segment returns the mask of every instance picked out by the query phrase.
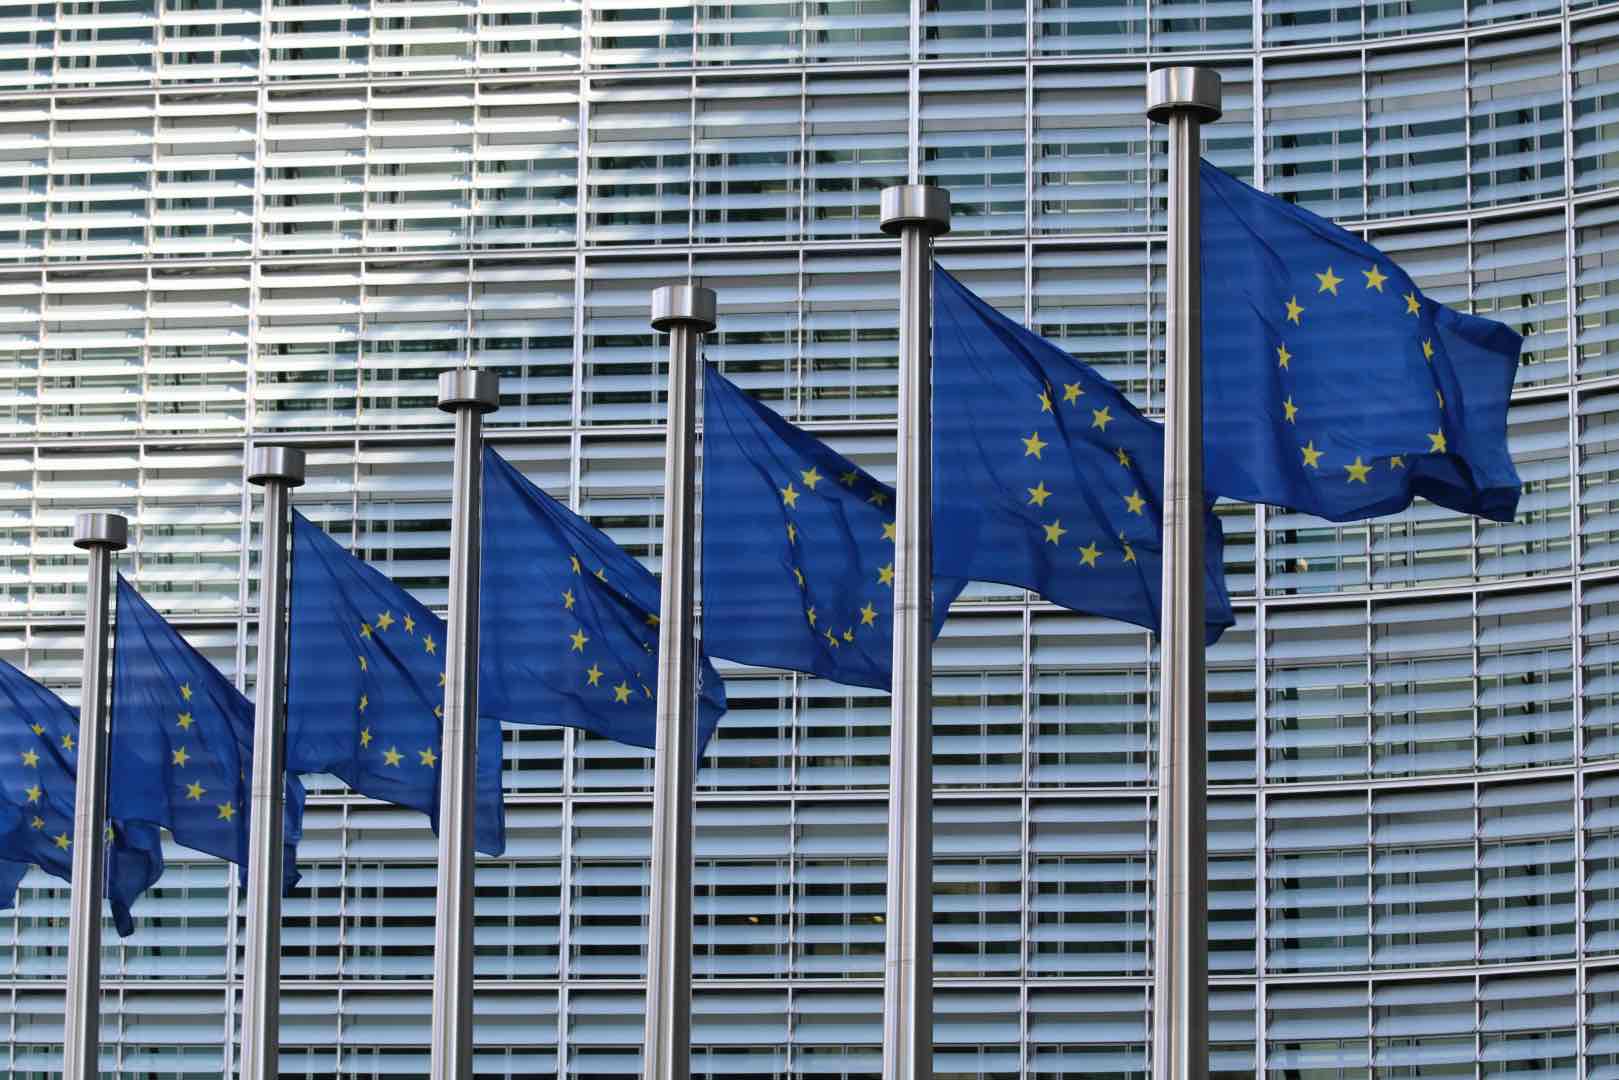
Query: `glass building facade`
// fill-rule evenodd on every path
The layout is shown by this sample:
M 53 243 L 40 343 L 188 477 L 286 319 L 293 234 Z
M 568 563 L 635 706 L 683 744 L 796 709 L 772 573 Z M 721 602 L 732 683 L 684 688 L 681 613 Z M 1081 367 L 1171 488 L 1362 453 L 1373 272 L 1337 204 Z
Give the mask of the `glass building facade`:
M 68 540 L 75 511 L 117 509 L 133 521 L 124 571 L 213 660 L 251 692 L 257 607 L 246 441 L 295 441 L 310 453 L 300 509 L 432 604 L 445 599 L 449 432 L 434 404 L 436 372 L 467 361 L 504 376 L 492 440 L 532 477 L 651 562 L 661 532 L 661 344 L 646 324 L 651 287 L 692 277 L 718 291 L 722 320 L 706 351 L 735 379 L 884 478 L 892 478 L 898 248 L 877 229 L 878 190 L 913 178 L 949 187 L 957 212 L 939 259 L 981 295 L 1103 370 L 1150 412 L 1163 398 L 1163 133 L 1143 118 L 1145 73 L 1159 63 L 1207 63 L 1225 79 L 1225 117 L 1207 129 L 1209 158 L 1236 175 L 1360 230 L 1444 302 L 1508 322 L 1526 335 L 1509 436 L 1526 489 L 1514 523 L 1475 522 L 1421 503 L 1400 516 L 1341 526 L 1265 507 L 1222 506 L 1238 623 L 1210 653 L 1211 1029 L 1219 1078 L 1619 1077 L 1619 3 L 1547 0 L 758 0 L 327 0 L 0 0 L 0 654 L 77 700 L 83 561 Z M 1148 1076 L 1156 661 L 1147 634 L 982 586 L 959 602 L 936 652 L 938 1075 L 1070 1080 Z M 698 807 L 694 1072 L 706 1077 L 874 1077 L 880 1065 L 887 699 L 797 675 L 729 669 L 730 712 L 706 758 Z M 650 756 L 575 732 L 526 726 L 506 732 L 509 851 L 477 872 L 478 1076 L 638 1077 L 648 880 Z M 302 854 L 306 885 L 285 909 L 284 1076 L 366 1078 L 426 1075 L 435 851 L 424 817 L 358 799 L 314 778 Z M 177 848 L 131 939 L 106 938 L 105 1069 L 128 1077 L 216 1077 L 233 1066 L 244 901 L 225 865 Z M 0 923 L 0 1073 L 31 1079 L 60 1070 L 66 888 L 35 870 Z

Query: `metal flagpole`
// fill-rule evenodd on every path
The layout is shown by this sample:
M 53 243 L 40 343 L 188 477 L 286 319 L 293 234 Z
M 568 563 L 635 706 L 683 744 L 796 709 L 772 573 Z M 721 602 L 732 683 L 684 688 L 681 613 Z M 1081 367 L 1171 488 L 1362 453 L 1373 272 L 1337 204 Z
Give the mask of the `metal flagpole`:
M 663 542 L 656 714 L 656 742 L 646 1017 L 643 1077 L 647 1080 L 687 1080 L 690 1071 L 692 916 L 693 794 L 697 770 L 697 661 L 694 614 L 696 400 L 700 365 L 698 337 L 716 326 L 716 302 L 713 290 L 689 285 L 659 287 L 651 295 L 651 326 L 670 335 Z
M 76 517 L 73 543 L 89 553 L 83 648 L 83 668 L 74 813 L 64 1040 L 64 1080 L 94 1080 L 98 1077 L 101 938 L 101 907 L 104 885 L 107 772 L 106 748 L 110 670 L 108 662 L 110 597 L 113 553 L 128 547 L 128 521 L 123 516 L 105 513 L 82 513 Z
M 932 238 L 949 230 L 951 205 L 948 191 L 923 184 L 885 188 L 881 195 L 881 228 L 901 237 L 896 540 L 893 594 L 893 673 L 888 824 L 883 1080 L 933 1080 L 932 929 L 931 518 L 932 433 L 931 428 L 931 332 Z
M 275 1080 L 279 1075 L 279 958 L 283 879 L 283 823 L 285 780 L 285 735 L 287 683 L 290 490 L 305 483 L 305 455 L 296 448 L 263 446 L 252 449 L 247 480 L 264 488 L 253 764 L 249 842 L 247 934 L 239 1075 L 242 1080 Z
M 1221 81 L 1214 71 L 1190 66 L 1154 70 L 1149 77 L 1147 115 L 1169 126 L 1167 365 L 1163 582 L 1160 646 L 1160 722 L 1154 972 L 1155 980 L 1153 1068 L 1156 1080 L 1206 1080 L 1208 1073 L 1207 896 L 1204 535 L 1199 168 L 1200 126 L 1221 116 Z
M 431 1080 L 471 1080 L 473 1031 L 474 799 L 477 751 L 479 593 L 481 534 L 482 416 L 499 407 L 499 377 L 492 373 L 461 369 L 440 374 L 438 408 L 455 415 L 448 613 L 445 652 L 446 673 L 442 733 L 438 860 L 439 876 L 436 903 L 431 1052 Z

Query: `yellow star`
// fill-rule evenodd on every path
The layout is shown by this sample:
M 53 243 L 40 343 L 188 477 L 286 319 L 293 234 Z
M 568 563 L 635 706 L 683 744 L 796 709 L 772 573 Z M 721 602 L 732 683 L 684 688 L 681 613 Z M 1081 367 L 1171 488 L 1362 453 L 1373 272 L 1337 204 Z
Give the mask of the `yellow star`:
M 1366 278 L 1366 288 L 1373 289 L 1382 292 L 1384 283 L 1387 279 L 1386 275 L 1382 274 L 1375 265 L 1372 268 L 1361 271 Z
M 878 569 L 878 583 L 892 587 L 894 578 L 894 571 L 893 564 L 890 563 Z
M 32 767 L 37 768 L 38 764 L 38 756 L 37 752 L 30 750 L 26 750 L 21 754 L 22 763 L 27 767 Z
M 885 522 L 882 526 L 882 539 L 897 543 L 896 522 Z
M 816 609 L 812 606 L 806 611 L 808 622 L 812 627 L 816 624 L 817 618 L 817 614 Z
M 1046 524 L 1042 525 L 1045 532 L 1045 538 L 1049 543 L 1058 544 L 1061 536 L 1068 531 L 1060 526 L 1060 518 L 1050 524 Z
M 184 767 L 190 759 L 186 748 L 182 746 L 172 751 L 171 756 L 171 764 Z
M 446 673 L 442 671 L 438 673 L 438 686 L 442 688 L 446 685 Z
M 1120 538 L 1124 555 L 1123 561 L 1126 563 L 1133 563 L 1137 561 L 1132 545 L 1125 539 L 1125 534 L 1121 531 Z
M 30 820 L 30 824 L 33 829 L 38 830 L 43 829 L 45 823 L 43 818 L 36 816 Z
M 423 643 L 426 652 L 430 654 L 436 653 L 436 644 L 431 634 L 427 634 L 424 638 Z
M 66 733 L 61 736 L 61 744 L 64 750 L 71 751 L 75 750 L 75 742 L 71 733 Z
M 1139 496 L 1139 490 L 1135 489 L 1130 496 L 1123 496 L 1127 504 L 1128 512 L 1138 515 L 1143 516 L 1143 508 L 1145 504 L 1145 499 Z
M 399 767 L 403 755 L 397 751 L 396 747 L 391 747 L 384 751 L 385 766 Z
M 106 841 L 111 842 L 115 837 L 114 827 L 109 823 L 104 827 L 104 836 Z
M 582 653 L 584 650 L 584 645 L 590 640 L 586 634 L 580 629 L 569 635 L 570 640 L 572 643 L 570 651 L 577 651 Z
M 1131 460 L 1124 448 L 1118 448 L 1115 452 L 1116 457 L 1122 467 L 1128 468 L 1131 464 Z
M 405 631 L 413 634 L 415 625 L 415 621 L 413 617 L 407 614 L 404 618 L 403 623 Z
M 1093 542 L 1085 547 L 1079 549 L 1082 564 L 1094 568 L 1097 564 L 1097 560 L 1099 556 L 1100 552 L 1095 543 Z
M 850 470 L 840 475 L 840 481 L 844 486 L 852 488 L 858 479 L 858 472 L 854 470 Z
M 1092 427 L 1105 431 L 1107 424 L 1111 422 L 1114 418 L 1111 417 L 1108 406 L 1105 406 L 1099 410 L 1092 410 L 1093 414 L 1093 420 Z
M 786 487 L 780 490 L 780 494 L 785 505 L 790 508 L 796 508 L 796 501 L 799 496 L 798 492 L 791 481 Z
M 372 631 L 369 624 L 362 622 L 359 633 L 360 632 L 361 637 L 369 639 L 372 635 Z
M 368 659 L 362 655 L 357 658 L 359 663 L 360 670 L 363 672 L 368 671 Z
M 199 801 L 206 792 L 206 789 L 198 782 L 193 781 L 187 785 L 186 791 L 188 800 Z
M 1041 404 L 1041 412 L 1052 412 L 1052 404 L 1049 391 L 1043 390 L 1038 394 L 1038 399 Z
M 1083 395 L 1083 391 L 1079 383 L 1074 383 L 1070 384 L 1064 384 L 1063 402 L 1068 403 L 1073 403 L 1077 402 L 1078 398 Z
M 1284 343 L 1277 346 L 1278 363 L 1279 367 L 1285 369 L 1290 369 L 1290 362 L 1292 355 L 1286 348 Z
M 1287 422 L 1296 424 L 1296 415 L 1298 408 L 1289 396 L 1283 403 L 1285 418 Z
M 790 522 L 787 525 L 787 533 L 790 543 L 796 542 L 797 531 L 796 526 Z
M 1445 435 L 1441 432 L 1427 434 L 1431 444 L 1430 452 L 1443 453 L 1447 451 L 1447 443 Z
M 41 787 L 36 784 L 25 789 L 26 800 L 30 803 L 38 803 L 43 793 Z
M 647 699 L 652 699 L 654 695 L 652 690 L 644 682 L 640 685 L 644 695 Z
M 660 619 L 657 614 L 647 613 L 644 618 L 644 622 L 649 626 L 658 626 L 660 623 Z
M 873 625 L 878 614 L 869 601 L 864 607 L 860 609 L 861 621 L 861 625 Z
M 854 634 L 852 628 L 846 628 L 842 635 L 842 639 L 846 642 L 850 642 L 854 641 Z
M 361 713 L 365 712 L 369 704 L 368 695 L 362 694 L 358 703 L 358 709 Z
M 576 599 L 571 589 L 563 591 L 563 598 L 565 610 L 572 610 L 575 604 Z
M 435 753 L 431 748 L 421 750 L 417 751 L 420 760 L 419 763 L 423 766 L 431 768 L 436 765 L 437 757 Z
M 1319 468 L 1318 462 L 1324 452 L 1315 449 L 1312 440 L 1306 446 L 1301 448 L 1305 465 L 1312 468 Z
M 832 648 L 840 648 L 840 643 L 838 639 L 832 632 L 830 628 L 824 631 L 824 636 Z
M 1318 292 L 1329 292 L 1337 296 L 1337 287 L 1343 280 L 1335 275 L 1330 265 L 1324 273 L 1315 273 L 1319 283 Z
M 1040 439 L 1037 430 L 1028 437 L 1021 440 L 1025 445 L 1025 456 L 1033 456 L 1040 460 L 1042 451 L 1048 444 Z
M 1046 489 L 1042 480 L 1033 488 L 1027 489 L 1029 496 L 1029 504 L 1043 507 L 1045 500 L 1051 495 L 1050 491 Z
M 874 491 L 868 496 L 867 501 L 879 507 L 885 506 L 888 500 L 887 494 L 883 491 L 879 489 Z
M 180 692 L 184 701 L 190 702 L 193 693 L 188 683 L 182 685 L 180 688 Z
M 30 725 L 31 731 L 37 736 L 41 736 L 44 734 L 45 730 L 44 726 L 36 722 Z
M 433 714 L 437 719 L 442 719 L 443 715 L 443 708 L 442 704 L 433 706 Z
M 217 810 L 218 819 L 228 821 L 233 820 L 236 811 L 232 802 L 227 802 L 218 805 Z
M 1434 354 L 1434 350 L 1431 339 L 1424 339 L 1422 343 L 1423 354 L 1426 360 L 1431 360 Z
M 800 568 L 794 567 L 793 569 L 793 573 L 798 584 L 801 588 L 806 587 L 805 579 Z
M 1373 466 L 1364 464 L 1358 454 L 1354 463 L 1344 466 L 1348 473 L 1347 482 L 1359 482 L 1365 485 L 1367 475 L 1371 470 Z
M 614 696 L 615 703 L 628 703 L 632 694 L 627 682 L 622 682 L 612 688 Z
M 1415 316 L 1420 313 L 1420 303 L 1414 293 L 1415 292 L 1403 294 L 1407 306 L 1406 313 Z
M 373 740 L 373 736 L 368 727 L 361 729 L 360 736 L 360 741 L 363 748 L 368 748 L 370 744 Z
M 177 714 L 177 726 L 183 730 L 188 730 L 194 721 L 192 714 L 186 712 Z
M 586 671 L 587 681 L 587 685 L 594 687 L 598 685 L 603 673 L 597 664 L 593 662 L 592 666 Z
M 1438 405 L 1443 411 L 1445 403 L 1443 395 L 1441 390 L 1437 389 L 1435 391 Z
M 581 565 L 577 555 L 569 555 L 571 571 L 576 575 L 581 574 Z
M 1404 468 L 1405 466 L 1403 456 L 1395 455 L 1390 458 L 1389 464 L 1391 468 Z
M 71 844 L 71 840 L 67 833 L 65 832 L 53 838 L 55 846 L 63 850 L 68 850 Z
M 801 476 L 806 485 L 809 490 L 813 491 L 818 483 L 823 479 L 818 472 L 816 467 L 812 465 L 809 470 L 801 472 Z
M 391 627 L 395 621 L 390 611 L 386 611 L 377 615 L 376 622 L 377 629 L 385 631 Z
M 1287 301 L 1287 320 L 1297 325 L 1301 325 L 1300 316 L 1305 309 L 1296 302 L 1296 295 Z
M 605 572 L 605 567 L 602 567 L 594 572 L 594 576 L 599 580 L 605 583 L 607 579 Z

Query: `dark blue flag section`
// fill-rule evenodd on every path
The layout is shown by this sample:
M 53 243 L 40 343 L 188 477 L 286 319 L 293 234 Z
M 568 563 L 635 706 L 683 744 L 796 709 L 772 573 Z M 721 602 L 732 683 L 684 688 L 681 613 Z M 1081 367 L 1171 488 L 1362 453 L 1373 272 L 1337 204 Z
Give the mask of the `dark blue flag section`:
M 705 365 L 703 468 L 703 644 L 710 654 L 746 664 L 807 672 L 841 683 L 885 690 L 891 687 L 895 526 L 893 488 L 879 482 L 815 437 L 793 426 L 726 379 L 711 365 Z M 933 633 L 936 638 L 964 581 L 936 576 L 933 585 Z
M 287 738 L 288 771 L 330 773 L 364 796 L 426 812 L 437 827 L 445 665 L 445 622 L 380 572 L 354 556 L 301 514 L 294 513 Z M 480 718 L 475 807 L 475 846 L 479 852 L 497 856 L 505 851 L 501 729 L 497 720 Z
M 934 268 L 934 498 L 935 574 L 1025 587 L 1066 608 L 1158 629 L 1161 609 L 1163 432 L 1096 371 L 994 310 L 941 268 Z M 1223 533 L 1212 509 L 1205 516 L 1206 638 L 1211 645 L 1234 620 L 1223 574 Z
M 1507 408 L 1523 339 L 1503 324 L 1453 311 L 1425 297 L 1405 273 L 1374 247 L 1314 214 L 1251 188 L 1203 161 L 1201 189 L 1206 487 L 1219 496 L 1287 507 L 1338 522 L 1398 512 L 1417 494 L 1455 510 L 1505 522 L 1514 518 L 1521 485 L 1506 444 Z
M 655 748 L 655 696 L 660 589 L 656 578 L 602 532 L 542 491 L 491 449 L 484 450 L 480 649 L 480 710 L 505 722 L 578 727 L 627 745 Z M 705 656 L 699 665 L 699 748 L 705 746 L 725 708 L 725 688 Z
M 20 877 L 29 863 L 64 881 L 71 881 L 78 725 L 74 711 L 56 695 L 9 664 L 0 661 L 0 861 L 0 906 L 10 907 Z M 130 906 L 162 873 L 161 839 L 155 827 L 114 820 L 107 827 L 106 891 L 120 935 L 127 936 L 134 931 Z
M 109 817 L 166 827 L 180 844 L 235 863 L 246 871 L 254 705 L 152 608 L 120 574 L 117 596 L 108 792 Z M 299 880 L 294 856 L 302 827 L 304 788 L 290 771 L 286 781 L 286 815 L 284 823 L 285 888 L 290 891 Z

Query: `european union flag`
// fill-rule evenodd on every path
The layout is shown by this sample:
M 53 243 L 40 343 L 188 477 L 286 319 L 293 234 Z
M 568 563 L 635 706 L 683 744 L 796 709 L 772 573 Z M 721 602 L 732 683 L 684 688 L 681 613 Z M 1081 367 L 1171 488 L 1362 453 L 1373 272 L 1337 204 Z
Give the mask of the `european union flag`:
M 362 795 L 427 813 L 437 828 L 445 671 L 445 623 L 402 588 L 345 549 L 296 511 L 293 516 L 287 754 L 289 771 L 331 773 Z M 505 850 L 501 728 L 497 720 L 480 718 L 476 779 L 475 846 L 481 852 L 497 856 Z
M 0 859 L 0 906 L 10 907 L 18 884 L 29 863 L 64 881 L 71 881 L 78 725 L 76 713 L 56 695 L 8 663 L 0 662 Z M 161 841 L 156 829 L 144 824 L 115 821 L 109 822 L 105 887 L 119 933 L 125 937 L 134 931 L 130 906 L 163 872 Z
M 807 672 L 841 683 L 885 690 L 891 688 L 895 527 L 894 492 L 816 438 L 789 423 L 705 364 L 703 467 L 703 644 L 710 654 L 747 664 Z M 933 585 L 933 633 L 936 638 L 964 581 L 936 576 Z
M 157 613 L 120 574 L 117 595 L 110 745 L 109 817 L 166 827 L 180 844 L 247 867 L 254 705 Z M 285 889 L 290 891 L 299 879 L 294 856 L 301 832 L 305 790 L 295 775 L 287 773 L 284 831 Z
M 1521 484 L 1506 445 L 1507 412 L 1522 337 L 1500 323 L 1453 311 L 1427 298 L 1398 266 L 1358 237 L 1309 212 L 1249 187 L 1203 161 L 1200 180 L 1204 355 L 1205 479 L 1211 494 L 1287 507 L 1339 522 L 1403 510 L 1417 494 L 1455 510 L 1505 522 L 1514 518 Z
M 935 573 L 1024 587 L 1072 610 L 1130 622 L 1157 631 L 1161 610 L 1164 429 L 1146 418 L 1100 374 L 987 305 L 941 268 L 934 268 L 934 451 Z M 1212 644 L 1234 620 L 1223 574 L 1223 532 L 1211 509 L 1205 515 L 1206 639 Z
M 620 743 L 648 748 L 656 747 L 655 696 L 660 589 L 656 578 L 603 533 L 542 491 L 491 449 L 484 450 L 480 652 L 480 710 L 505 722 L 579 727 Z M 723 684 L 705 656 L 699 665 L 699 748 L 705 746 L 726 706 Z

